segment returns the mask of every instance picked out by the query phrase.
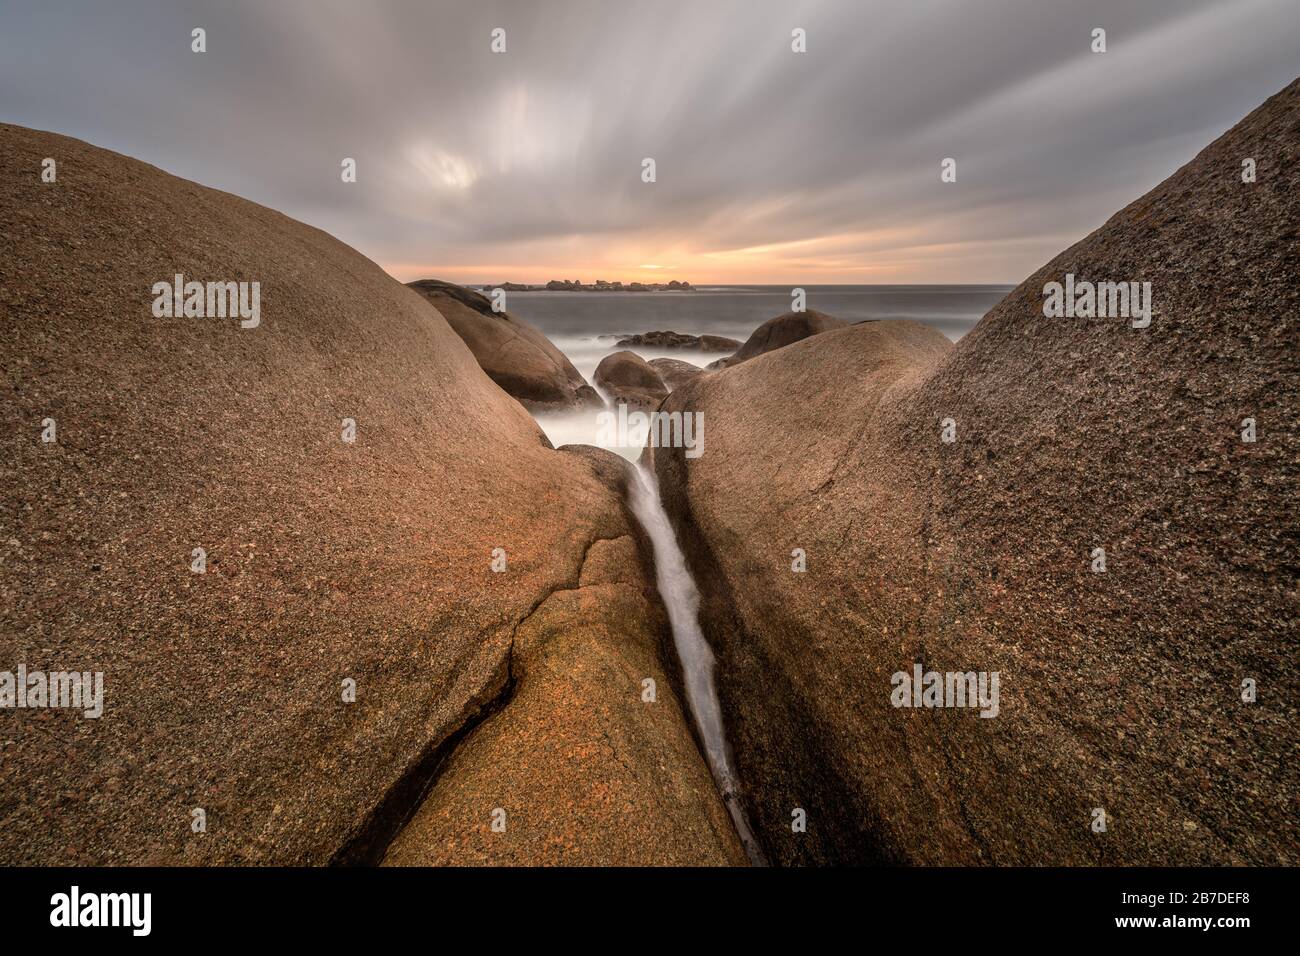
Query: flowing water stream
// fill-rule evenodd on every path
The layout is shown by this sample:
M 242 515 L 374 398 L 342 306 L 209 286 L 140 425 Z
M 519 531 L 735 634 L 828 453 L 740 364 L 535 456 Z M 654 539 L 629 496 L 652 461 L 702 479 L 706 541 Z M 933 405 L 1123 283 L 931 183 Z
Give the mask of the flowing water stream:
M 629 490 L 629 505 L 651 540 L 658 589 L 668 614 L 676 650 L 683 672 L 687 701 L 705 750 L 705 756 L 742 843 L 751 861 L 757 865 L 766 865 L 766 861 L 750 827 L 740 800 L 731 751 L 725 736 L 720 704 L 713 676 L 715 660 L 699 624 L 699 593 L 662 502 L 654 466 L 638 465 L 635 469 L 635 480 Z

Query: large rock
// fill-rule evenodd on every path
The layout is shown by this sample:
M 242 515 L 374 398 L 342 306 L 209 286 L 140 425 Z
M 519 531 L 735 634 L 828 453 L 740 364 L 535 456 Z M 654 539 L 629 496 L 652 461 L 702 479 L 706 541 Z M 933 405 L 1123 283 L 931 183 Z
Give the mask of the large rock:
M 726 368 L 817 334 L 847 326 L 846 321 L 816 310 L 808 310 L 803 312 L 789 312 L 768 320 L 759 326 L 733 355 L 716 361 L 707 366 L 711 370 Z
M 690 716 L 660 661 L 669 626 L 653 585 L 653 570 L 641 556 L 650 552 L 639 527 L 622 518 L 589 545 L 575 579 L 543 600 L 514 630 L 510 704 L 480 725 L 457 749 L 420 810 L 389 848 L 387 865 L 499 864 L 678 865 L 744 864 L 747 859 L 686 724 Z M 632 466 L 608 451 L 566 445 L 587 459 L 616 494 L 623 496 Z M 492 810 L 503 810 L 503 829 L 493 830 Z M 653 679 L 654 701 L 646 700 L 642 682 Z
M 507 312 L 493 312 L 489 299 L 478 292 L 436 279 L 425 279 L 407 283 L 434 305 L 466 344 L 489 377 L 508 393 L 532 410 L 553 410 L 576 406 L 604 407 L 599 396 L 564 355 L 539 329 Z
M 668 389 L 657 371 L 637 354 L 625 349 L 605 356 L 597 366 L 594 375 L 595 383 L 607 392 L 616 404 L 625 404 L 647 409 L 654 409 L 668 393 Z
M 703 372 L 701 368 L 688 362 L 667 358 L 651 359 L 648 363 L 658 374 L 669 391 L 676 389 L 692 380 Z
M 0 862 L 5 864 L 248 863 L 308 864 L 376 860 L 429 783 L 487 712 L 509 713 L 516 639 L 529 653 L 520 693 L 548 693 L 547 671 L 533 672 L 533 633 L 593 570 L 618 598 L 605 605 L 597 587 L 581 595 L 585 625 L 605 638 L 588 653 L 564 637 L 566 666 L 604 671 L 607 699 L 639 701 L 642 677 L 668 673 L 649 644 L 661 617 L 632 552 L 622 499 L 588 459 L 553 450 L 528 414 L 484 375 L 468 348 L 427 302 L 338 240 L 268 209 L 66 137 L 0 125 L 0 285 L 3 455 L 0 459 L 0 671 L 59 669 L 104 673 L 103 716 L 96 720 L 67 709 L 0 710 Z M 515 823 L 563 843 L 583 836 L 544 800 L 580 803 L 592 791 L 656 777 L 674 802 L 641 806 L 647 831 L 680 826 L 698 842 L 696 860 L 734 859 L 734 840 L 716 826 L 722 810 L 666 679 L 659 710 L 643 712 L 653 734 L 624 711 L 611 741 L 555 786 L 511 802 Z M 242 330 L 237 319 L 154 317 L 151 286 L 179 272 L 194 280 L 260 281 L 260 325 Z M 531 725 L 529 739 L 543 747 L 569 740 L 564 723 Z M 636 864 L 654 851 L 613 847 L 598 858 Z M 634 605 L 637 627 L 626 639 L 611 625 Z M 42 158 L 58 159 L 58 183 L 40 182 Z M 206 574 L 191 572 L 196 548 L 206 549 Z M 206 813 L 206 833 L 192 831 L 195 809 Z M 507 558 L 502 573 L 491 570 L 495 548 Z M 341 440 L 347 419 L 355 423 L 355 442 Z
M 673 448 L 655 453 L 664 494 L 699 575 L 728 724 L 753 824 L 776 861 L 1040 864 L 1297 864 L 1300 764 L 1295 759 L 1297 680 L 1297 385 L 1300 192 L 1293 185 L 1300 154 L 1300 81 L 1273 98 L 1165 182 L 1028 278 L 952 349 L 938 333 L 911 323 L 869 323 L 826 332 L 674 391 L 663 410 L 700 409 L 711 423 L 706 454 L 692 460 Z M 1144 330 L 1124 318 L 1045 318 L 1044 287 L 1069 273 L 1083 280 L 1152 282 L 1155 318 Z M 988 720 L 972 710 L 892 707 L 893 675 L 920 662 L 927 670 L 1000 673 L 1000 712 Z M 1241 182 L 1242 157 L 1257 160 L 1258 182 Z M 807 833 L 791 833 L 791 811 L 807 810 Z M 806 551 L 807 571 L 792 572 L 792 550 Z M 1246 417 L 1257 423 L 1254 444 L 1240 437 Z M 1258 700 L 1242 702 L 1246 679 L 1256 682 Z

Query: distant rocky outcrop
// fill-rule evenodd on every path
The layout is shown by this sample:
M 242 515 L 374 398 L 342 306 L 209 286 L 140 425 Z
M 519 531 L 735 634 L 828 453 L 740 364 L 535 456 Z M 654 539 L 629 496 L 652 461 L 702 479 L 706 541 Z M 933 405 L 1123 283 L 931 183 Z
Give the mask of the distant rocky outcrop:
M 704 411 L 711 425 L 707 452 L 694 460 L 666 447 L 654 454 L 664 498 L 698 576 L 732 744 L 753 823 L 771 859 L 786 863 L 1293 865 L 1300 863 L 1300 762 L 1295 761 L 1297 610 L 1300 390 L 1294 358 L 1300 353 L 1300 189 L 1300 80 L 1239 123 L 1179 171 L 1025 280 L 953 348 L 937 331 L 906 321 L 836 327 L 673 391 L 662 409 Z M 1044 289 L 1070 274 L 1082 280 L 1151 283 L 1155 314 L 1146 329 L 1127 318 L 1045 318 Z M 927 672 L 1001 675 L 997 716 L 982 719 L 976 709 L 895 706 L 896 676 L 919 665 Z M 807 832 L 791 833 L 791 807 L 806 809 Z M 1257 161 L 1257 182 L 1242 183 L 1242 157 Z
M 491 381 L 437 309 L 342 242 L 277 212 L 63 136 L 0 124 L 0 311 L 11 319 L 0 342 L 0 426 L 7 437 L 0 471 L 0 672 L 73 669 L 104 674 L 102 718 L 65 708 L 0 710 L 0 864 L 314 864 L 377 861 L 430 786 L 436 808 L 458 813 L 424 852 L 446 862 L 719 863 L 740 860 L 735 838 L 685 719 L 665 648 L 671 640 L 607 456 L 554 451 L 527 412 Z M 153 316 L 150 289 L 180 271 L 199 280 L 260 282 L 260 324 L 244 330 L 236 319 Z M 500 727 L 514 728 L 525 713 L 532 786 L 516 788 L 515 766 L 481 759 Z M 489 826 L 499 805 L 511 815 L 499 857 L 466 832 Z M 57 184 L 37 175 L 46 156 L 59 156 Z M 657 681 L 657 703 L 641 703 L 645 678 Z M 403 853 L 418 852 L 415 834 L 398 836 Z M 203 810 L 207 832 L 194 833 L 195 810 Z M 442 298 L 473 311 L 455 291 Z
M 669 391 L 675 390 L 703 373 L 703 369 L 688 362 L 669 358 L 651 359 L 648 363 L 658 374 Z
M 673 349 L 692 349 L 707 352 L 733 352 L 742 345 L 739 341 L 725 337 L 706 334 L 698 336 L 670 331 L 653 331 L 624 337 L 617 342 L 618 347 L 647 347 Z
M 746 341 L 732 356 L 715 361 L 706 367 L 711 370 L 723 369 L 738 364 L 756 356 L 791 344 L 811 336 L 835 329 L 846 327 L 849 323 L 830 315 L 814 309 L 801 312 L 789 312 L 766 321 L 755 330 Z
M 596 384 L 607 392 L 616 403 L 652 409 L 657 406 L 668 393 L 668 389 L 658 372 L 637 354 L 626 350 L 611 353 L 602 359 L 595 370 L 594 377 Z
M 686 291 L 692 288 L 689 282 L 674 280 L 664 283 L 651 283 L 612 281 L 598 279 L 588 285 L 576 279 L 569 280 L 550 280 L 543 286 L 532 286 L 526 287 L 533 290 L 554 291 L 636 292 L 653 291 Z
M 563 353 L 551 343 L 539 329 L 507 312 L 493 312 L 490 299 L 477 292 L 442 280 L 424 279 L 407 284 L 436 307 L 473 353 L 483 369 L 493 381 L 531 410 L 550 410 L 577 406 L 602 407 L 603 402 Z
M 673 291 L 688 291 L 692 289 L 690 282 L 673 280 L 666 283 L 650 283 L 597 280 L 593 283 L 584 283 L 578 279 L 560 280 L 553 279 L 544 284 L 533 284 L 505 282 L 481 286 L 482 291 L 489 292 L 498 288 L 507 291 L 621 292 Z

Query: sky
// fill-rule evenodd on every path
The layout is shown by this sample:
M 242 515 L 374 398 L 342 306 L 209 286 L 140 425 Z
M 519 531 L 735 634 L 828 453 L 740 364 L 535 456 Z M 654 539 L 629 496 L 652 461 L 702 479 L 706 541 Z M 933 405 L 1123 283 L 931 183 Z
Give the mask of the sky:
M 0 2 L 0 121 L 71 135 L 283 211 L 343 239 L 403 281 L 432 276 L 464 283 L 682 279 L 700 284 L 1016 283 L 1174 171 L 1300 71 L 1300 0 L 686 0 L 494 0 L 178 2 Z M 342 182 L 342 159 L 356 160 L 357 182 Z M 206 30 L 206 53 L 190 50 L 195 27 Z M 956 160 L 956 182 L 940 181 L 945 158 Z M 1092 52 L 1095 28 L 1106 30 L 1106 53 Z M 791 50 L 794 29 L 806 31 L 806 53 Z M 642 181 L 645 158 L 655 160 L 655 182 Z M 497 28 L 505 31 L 505 53 L 491 49 Z

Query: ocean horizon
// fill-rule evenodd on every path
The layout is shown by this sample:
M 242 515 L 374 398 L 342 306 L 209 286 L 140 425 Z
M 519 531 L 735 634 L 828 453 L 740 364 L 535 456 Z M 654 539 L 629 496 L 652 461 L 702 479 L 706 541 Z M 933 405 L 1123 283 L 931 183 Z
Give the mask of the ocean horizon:
M 625 348 L 649 362 L 661 358 L 678 359 L 704 368 L 727 352 L 618 344 L 625 336 L 654 331 L 672 331 L 687 334 L 725 336 L 743 343 L 761 323 L 791 310 L 791 287 L 783 285 L 706 285 L 683 291 L 506 291 L 507 311 L 537 326 L 607 401 L 611 398 L 596 381 L 596 368 L 605 356 Z M 806 309 L 820 311 L 850 323 L 871 320 L 912 320 L 933 327 L 955 343 L 1015 286 L 1006 285 L 805 285 Z M 536 415 L 552 444 L 594 444 L 636 459 L 643 434 L 629 447 L 611 447 L 600 441 L 596 412 L 582 408 Z
M 533 324 L 553 339 L 622 336 L 657 330 L 726 336 L 743 342 L 756 327 L 767 320 L 791 310 L 791 285 L 702 285 L 686 291 L 615 292 L 593 291 L 507 291 L 507 310 Z M 851 323 L 866 320 L 915 320 L 935 328 L 956 342 L 1015 286 L 1011 284 L 862 285 L 804 285 L 807 309 L 821 311 Z
M 703 367 L 726 354 L 692 349 L 618 345 L 623 337 L 653 331 L 673 331 L 687 334 L 725 336 L 743 343 L 760 324 L 791 310 L 791 287 L 783 285 L 707 285 L 685 291 L 615 292 L 593 291 L 507 291 L 507 311 L 538 327 L 589 382 L 594 382 L 596 368 L 603 357 L 627 347 L 647 361 L 662 358 L 678 359 Z M 867 320 L 912 320 L 933 327 L 955 342 L 972 329 L 1014 286 L 1013 285 L 805 285 L 806 308 L 826 313 L 851 324 Z M 572 415 L 563 415 L 564 428 L 546 427 L 554 442 L 590 442 L 593 426 L 572 429 Z

